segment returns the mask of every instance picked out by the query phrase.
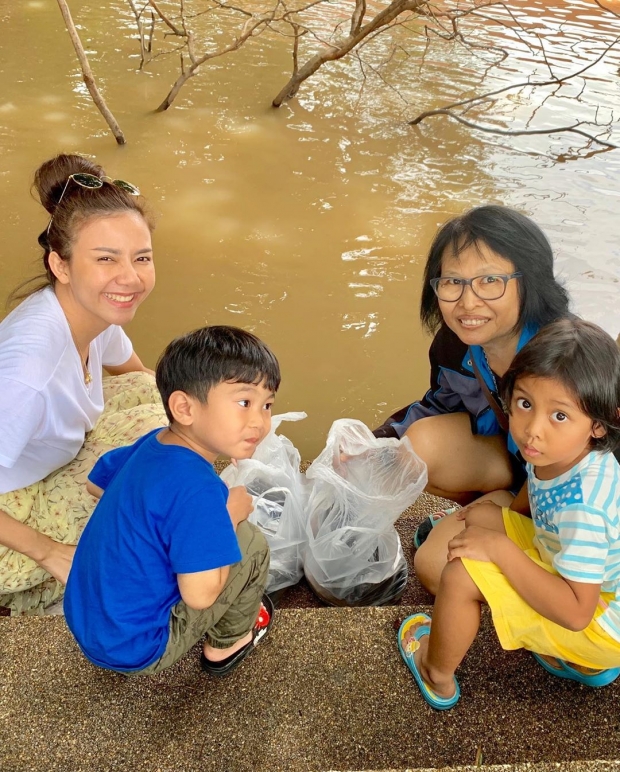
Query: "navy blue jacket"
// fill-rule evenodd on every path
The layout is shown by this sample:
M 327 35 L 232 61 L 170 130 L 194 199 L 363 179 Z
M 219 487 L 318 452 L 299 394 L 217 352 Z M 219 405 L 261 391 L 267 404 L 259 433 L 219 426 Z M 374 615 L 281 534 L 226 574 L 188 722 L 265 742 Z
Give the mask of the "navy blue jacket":
M 388 418 L 374 433 L 377 437 L 401 437 L 412 424 L 420 418 L 447 413 L 464 412 L 469 414 L 473 434 L 489 436 L 501 434 L 502 430 L 475 376 L 471 361 L 472 354 L 491 394 L 497 397 L 497 388 L 481 346 L 468 347 L 446 325 L 442 325 L 433 340 L 429 352 L 431 371 L 431 387 L 422 399 L 402 408 Z M 517 346 L 517 352 L 531 339 L 537 330 L 526 326 L 522 331 Z M 509 434 L 507 447 L 512 455 L 517 456 L 518 449 Z M 495 374 L 495 380 L 499 386 L 502 380 Z

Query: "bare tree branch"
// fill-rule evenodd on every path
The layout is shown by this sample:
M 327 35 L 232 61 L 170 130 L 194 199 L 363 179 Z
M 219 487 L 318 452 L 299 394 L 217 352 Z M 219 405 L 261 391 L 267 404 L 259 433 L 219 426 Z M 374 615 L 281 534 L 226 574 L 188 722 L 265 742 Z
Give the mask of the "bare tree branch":
M 575 72 L 561 77 L 553 76 L 552 79 L 544 81 L 535 81 L 527 80 L 491 91 L 484 94 L 455 102 L 437 110 L 426 111 L 410 121 L 409 125 L 415 125 L 419 123 L 427 117 L 438 114 L 446 114 L 444 111 L 485 100 L 503 93 L 513 90 L 528 87 L 541 87 L 553 85 L 560 85 L 574 78 L 578 77 L 601 61 L 606 55 L 620 40 L 620 38 L 615 38 L 596 59 L 581 68 Z
M 366 0 L 355 0 L 356 3 L 354 12 L 351 19 L 350 36 L 357 34 L 360 30 L 366 10 Z
M 182 72 L 163 101 L 154 112 L 162 112 L 168 109 L 185 83 L 196 74 L 199 67 L 207 61 L 237 50 L 262 27 L 264 28 L 274 17 L 277 9 L 277 5 L 270 14 L 257 17 L 251 17 L 247 19 L 241 32 L 231 43 L 223 48 L 212 53 L 207 53 L 200 57 L 194 55 L 192 49 L 193 39 L 191 33 L 187 32 L 188 45 L 190 53 L 191 66 Z
M 435 115 L 446 116 L 474 130 L 508 136 L 535 134 L 573 133 L 587 139 L 587 147 L 597 144 L 600 152 L 616 147 L 600 129 L 605 126 L 603 113 L 592 120 L 578 121 L 555 128 L 537 128 L 541 112 L 551 100 L 581 100 L 589 81 L 585 73 L 601 61 L 620 40 L 614 40 L 592 61 L 567 75 L 552 55 L 551 45 L 524 16 L 503 0 L 443 0 L 439 6 L 432 5 L 433 0 L 382 0 L 379 11 L 366 0 L 260 0 L 176 0 L 175 12 L 168 18 L 158 5 L 161 0 L 129 0 L 141 35 L 141 51 L 153 59 L 168 52 L 152 55 L 145 35 L 146 27 L 136 3 L 148 5 L 167 26 L 164 37 L 173 34 L 181 38 L 183 45 L 176 49 L 181 55 L 180 73 L 157 111 L 164 111 L 173 103 L 185 83 L 210 61 L 238 50 L 251 38 L 268 32 L 291 42 L 292 73 L 272 103 L 275 108 L 297 94 L 301 85 L 324 65 L 352 54 L 357 62 L 361 75 L 359 93 L 354 97 L 358 106 L 371 77 L 393 91 L 405 105 L 409 104 L 407 92 L 396 72 L 410 61 L 419 61 L 421 71 L 429 66 L 426 60 L 432 41 L 439 39 L 464 49 L 482 65 L 475 68 L 476 82 L 483 85 L 489 72 L 508 58 L 509 50 L 496 41 L 496 25 L 504 25 L 545 70 L 533 72 L 527 79 L 421 113 L 408 123 L 414 126 Z M 521 129 L 498 129 L 500 117 L 485 124 L 482 113 L 498 107 L 501 96 L 514 92 L 528 98 L 530 107 Z M 425 51 L 389 38 L 398 26 L 408 31 L 409 39 L 425 40 Z M 239 26 L 227 44 L 216 43 L 212 33 L 221 34 L 236 18 Z M 210 26 L 208 36 L 196 21 L 203 16 Z M 389 44 L 368 49 L 379 36 Z M 576 87 L 562 92 L 563 86 L 572 80 Z M 602 9 L 608 11 L 601 0 L 593 0 Z M 485 11 L 497 7 L 500 13 Z M 415 20 L 423 17 L 424 26 Z
M 362 27 L 355 33 L 350 35 L 339 45 L 332 45 L 325 51 L 314 55 L 293 75 L 272 102 L 273 107 L 279 107 L 285 101 L 295 96 L 302 82 L 315 73 L 325 62 L 339 60 L 346 55 L 371 33 L 380 28 L 388 25 L 398 16 L 407 11 L 416 11 L 428 4 L 428 0 L 393 0 L 390 4 L 375 16 L 372 20 Z
M 443 108 L 423 114 L 413 121 L 410 121 L 410 125 L 415 125 L 426 117 L 433 115 L 445 115 L 470 128 L 484 132 L 507 136 L 540 135 L 548 135 L 557 133 L 568 132 L 579 134 L 593 141 L 610 148 L 618 148 L 619 146 L 601 139 L 578 128 L 580 126 L 588 124 L 582 120 L 569 126 L 561 127 L 554 127 L 549 129 L 527 130 L 505 130 L 493 127 L 485 126 L 469 121 L 448 109 Z
M 178 36 L 184 37 L 185 33 L 181 30 L 176 27 L 160 9 L 154 0 L 149 0 L 149 3 L 159 17 L 173 33 Z
M 600 0 L 594 0 L 595 4 L 603 10 L 617 17 L 620 17 L 620 13 L 611 9 L 604 5 L 603 4 Z
M 155 28 L 155 15 L 151 9 L 151 25 L 150 27 L 148 41 L 147 40 L 148 51 L 151 56 L 152 53 L 152 45 Z
M 139 69 L 143 69 L 144 65 L 149 61 L 152 48 L 152 40 L 154 28 L 154 15 L 151 16 L 152 22 L 149 38 L 147 39 L 145 36 L 144 30 L 141 19 L 142 11 L 138 11 L 136 6 L 134 0 L 127 0 L 135 17 L 139 36 L 140 46 L 140 52 L 141 60 Z
M 299 25 L 292 23 L 291 25 L 293 29 L 295 34 L 293 46 L 293 73 L 297 73 L 299 64 L 298 63 L 299 41 L 302 35 L 306 34 L 305 30 L 300 33 L 299 30 Z
M 96 106 L 104 118 L 119 145 L 126 144 L 126 139 L 116 120 L 107 105 L 96 84 L 92 71 L 74 23 L 68 6 L 66 0 L 57 0 L 61 12 L 71 40 L 77 55 L 82 71 L 84 82 Z

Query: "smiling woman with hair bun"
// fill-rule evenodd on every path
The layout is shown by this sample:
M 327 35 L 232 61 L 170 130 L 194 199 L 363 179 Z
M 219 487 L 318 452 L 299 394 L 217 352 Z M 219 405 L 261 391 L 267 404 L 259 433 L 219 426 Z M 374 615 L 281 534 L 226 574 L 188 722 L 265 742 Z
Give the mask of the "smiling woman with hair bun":
M 35 173 L 34 187 L 50 219 L 37 240 L 42 249 L 43 273 L 14 290 L 8 302 L 19 303 L 0 324 L 0 602 L 11 614 L 39 613 L 62 597 L 77 540 L 96 503 L 84 488 L 86 476 L 101 453 L 115 446 L 129 443 L 156 426 L 166 423 L 151 371 L 145 368 L 121 327 L 130 321 L 155 284 L 151 236 L 154 224 L 136 185 L 107 177 L 101 167 L 83 156 L 62 154 L 42 164 Z M 103 368 L 113 377 L 103 379 Z

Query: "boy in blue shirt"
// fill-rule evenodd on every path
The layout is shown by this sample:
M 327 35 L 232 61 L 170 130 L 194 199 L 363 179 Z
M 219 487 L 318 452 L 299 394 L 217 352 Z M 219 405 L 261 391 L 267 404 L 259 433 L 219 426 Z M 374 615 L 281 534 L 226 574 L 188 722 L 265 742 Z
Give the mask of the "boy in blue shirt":
M 132 445 L 108 452 L 97 463 L 89 476 L 88 491 L 101 498 L 79 541 L 67 585 L 64 605 L 67 623 L 85 656 L 97 666 L 125 673 L 154 674 L 171 665 L 206 635 L 201 662 L 204 671 L 223 676 L 237 666 L 269 629 L 274 609 L 264 592 L 268 576 L 269 550 L 263 535 L 247 519 L 252 509 L 252 499 L 242 485 L 228 490 L 211 465 L 220 453 L 234 459 L 249 458 L 270 429 L 272 403 L 280 382 L 279 364 L 270 349 L 252 334 L 233 327 L 218 326 L 199 329 L 171 342 L 157 364 L 156 380 L 170 423 L 168 428 L 154 430 Z

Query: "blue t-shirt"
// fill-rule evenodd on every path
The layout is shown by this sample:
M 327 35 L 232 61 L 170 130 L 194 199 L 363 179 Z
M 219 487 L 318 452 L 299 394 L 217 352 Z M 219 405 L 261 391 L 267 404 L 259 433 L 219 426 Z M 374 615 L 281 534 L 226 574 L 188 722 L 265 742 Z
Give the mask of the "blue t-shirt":
M 64 604 L 66 621 L 86 657 L 98 666 L 121 671 L 141 670 L 162 656 L 168 642 L 170 610 L 181 599 L 176 574 L 193 573 L 234 564 L 242 559 L 237 539 L 226 505 L 229 491 L 208 461 L 188 448 L 160 443 L 157 436 L 161 429 L 156 429 L 132 445 L 114 450 L 101 457 L 88 478 L 105 491 L 79 541 L 67 584 Z

